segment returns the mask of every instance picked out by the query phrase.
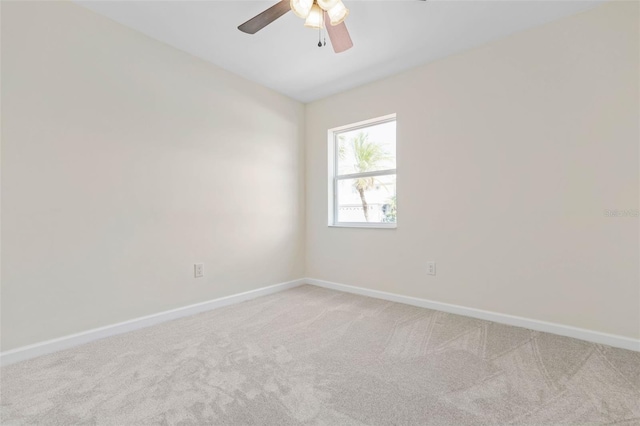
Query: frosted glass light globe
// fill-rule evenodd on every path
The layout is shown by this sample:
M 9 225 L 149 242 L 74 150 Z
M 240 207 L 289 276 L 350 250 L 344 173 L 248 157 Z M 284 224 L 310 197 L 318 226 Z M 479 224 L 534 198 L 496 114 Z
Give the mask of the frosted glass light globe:
M 307 18 L 311 10 L 314 3 L 314 0 L 290 0 L 290 7 L 293 12 L 299 17 L 303 19 Z
M 338 0 L 337 4 L 327 12 L 329 16 L 331 25 L 335 26 L 343 22 L 349 14 L 349 10 L 345 7 L 341 0 Z

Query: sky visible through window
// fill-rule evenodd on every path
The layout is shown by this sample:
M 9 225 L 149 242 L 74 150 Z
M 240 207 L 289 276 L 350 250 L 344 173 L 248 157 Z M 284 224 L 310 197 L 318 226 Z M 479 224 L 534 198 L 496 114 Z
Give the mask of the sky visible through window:
M 353 151 L 353 140 L 363 133 L 370 142 L 380 146 L 381 150 L 388 155 L 388 160 L 378 162 L 378 164 L 371 165 L 371 169 L 365 171 L 371 171 L 389 169 L 395 169 L 396 147 L 396 121 L 385 122 L 368 127 L 339 133 L 338 138 L 338 149 L 340 153 L 338 175 L 358 173 L 366 170 L 358 170 L 356 163 L 356 157 Z

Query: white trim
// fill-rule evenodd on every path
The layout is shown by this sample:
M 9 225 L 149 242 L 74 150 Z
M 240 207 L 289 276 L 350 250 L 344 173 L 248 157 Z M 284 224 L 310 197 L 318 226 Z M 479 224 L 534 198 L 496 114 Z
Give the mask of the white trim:
M 308 278 L 302 281 L 308 284 L 331 289 L 380 299 L 441 311 L 494 322 L 578 339 L 634 351 L 640 351 L 640 340 L 618 335 L 609 334 L 581 328 L 494 312 L 434 301 L 375 290 L 316 279 Z
M 367 172 L 338 175 L 334 177 L 336 181 L 343 180 L 371 177 L 383 176 L 396 175 L 397 173 L 397 169 L 385 169 Z
M 298 279 L 216 299 L 166 311 L 74 334 L 14 349 L 0 353 L 0 365 L 4 366 L 43 355 L 71 348 L 100 339 L 121 334 L 159 324 L 168 321 L 189 316 L 245 301 L 285 290 L 304 284 L 304 279 Z
M 337 222 L 339 223 L 327 225 L 330 227 L 345 228 L 368 228 L 389 229 L 397 229 L 397 223 L 373 222 Z
M 175 319 L 189 316 L 296 287 L 304 284 L 308 284 L 340 291 L 446 312 L 559 335 L 640 352 L 640 340 L 564 325 L 515 316 L 407 296 L 310 278 L 305 278 L 282 283 L 162 312 L 155 314 L 50 340 L 0 353 L 0 365 L 7 365 L 70 348 L 104 338 L 144 328 Z
M 393 113 L 385 115 L 374 118 L 364 120 L 354 123 L 339 126 L 329 129 L 329 132 L 338 133 L 368 127 L 372 125 L 379 124 L 392 121 L 397 120 L 397 113 Z

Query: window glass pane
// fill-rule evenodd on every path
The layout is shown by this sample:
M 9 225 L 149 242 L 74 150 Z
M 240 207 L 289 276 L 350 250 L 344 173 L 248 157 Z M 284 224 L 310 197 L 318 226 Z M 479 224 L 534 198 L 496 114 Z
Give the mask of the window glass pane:
M 396 175 L 381 176 L 353 179 L 345 179 L 337 180 L 337 222 L 345 222 L 396 223 Z
M 337 144 L 337 160 L 338 164 L 337 171 L 338 175 L 376 171 L 396 168 L 396 120 L 374 125 L 364 128 L 342 132 L 336 134 Z

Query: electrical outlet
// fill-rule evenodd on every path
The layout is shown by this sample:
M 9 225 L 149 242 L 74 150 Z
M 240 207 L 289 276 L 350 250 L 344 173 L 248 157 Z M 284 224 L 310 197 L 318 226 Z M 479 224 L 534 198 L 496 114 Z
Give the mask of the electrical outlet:
M 199 263 L 201 264 L 194 264 L 194 276 L 195 278 L 199 278 L 204 276 L 204 269 L 203 264 Z
M 430 275 L 436 275 L 436 262 L 434 261 L 430 261 L 428 262 L 427 263 L 427 273 Z

